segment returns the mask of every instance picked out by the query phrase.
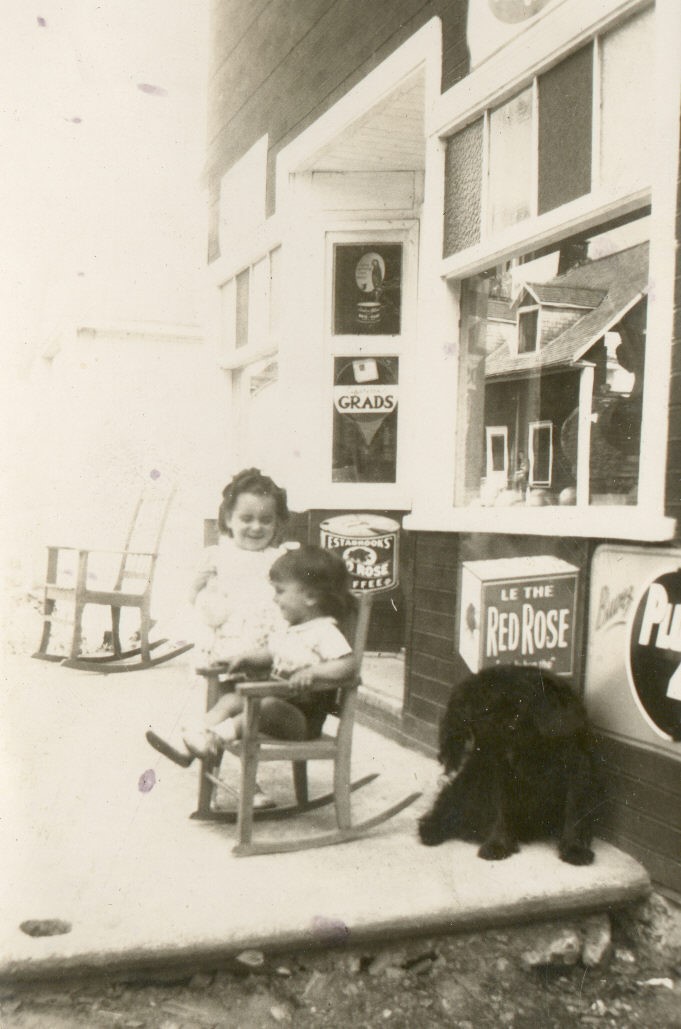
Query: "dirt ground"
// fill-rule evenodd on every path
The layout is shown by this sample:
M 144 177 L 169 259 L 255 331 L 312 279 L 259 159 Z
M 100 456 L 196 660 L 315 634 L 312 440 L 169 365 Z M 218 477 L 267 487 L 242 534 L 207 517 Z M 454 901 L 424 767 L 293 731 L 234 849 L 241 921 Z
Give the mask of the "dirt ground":
M 114 1027 L 129 1029 L 266 1029 L 280 1025 L 365 1029 L 377 1027 L 477 1029 L 502 1026 L 511 1029 L 565 1029 L 579 1027 L 681 1029 L 681 911 L 657 896 L 632 910 L 612 914 L 610 942 L 602 938 L 603 952 L 596 967 L 587 967 L 568 942 L 583 937 L 585 923 L 575 919 L 451 936 L 403 941 L 375 947 L 335 947 L 331 949 L 274 955 L 247 952 L 218 969 L 157 972 L 139 980 L 123 975 L 84 981 L 0 986 L 0 1024 L 3 1029 L 52 1029 Z M 536 961 L 552 953 L 550 961 L 536 965 Z

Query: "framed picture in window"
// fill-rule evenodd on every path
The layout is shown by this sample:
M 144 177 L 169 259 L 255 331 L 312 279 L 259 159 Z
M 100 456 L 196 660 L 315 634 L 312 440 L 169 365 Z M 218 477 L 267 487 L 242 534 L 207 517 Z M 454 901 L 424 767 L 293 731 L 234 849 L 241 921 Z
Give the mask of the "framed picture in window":
M 334 249 L 333 276 L 333 335 L 399 335 L 401 330 L 402 280 L 403 259 L 402 244 L 393 243 L 368 242 L 363 244 L 335 244 Z

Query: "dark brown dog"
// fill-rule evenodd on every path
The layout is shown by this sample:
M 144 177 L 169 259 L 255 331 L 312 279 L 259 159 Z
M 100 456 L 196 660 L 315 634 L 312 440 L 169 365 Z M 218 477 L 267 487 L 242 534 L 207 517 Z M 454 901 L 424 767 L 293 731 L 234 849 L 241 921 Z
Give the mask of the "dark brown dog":
M 536 667 L 498 666 L 471 676 L 454 689 L 441 723 L 439 759 L 450 778 L 437 797 L 432 810 L 419 821 L 420 841 L 431 846 L 452 838 L 481 842 L 477 855 L 491 861 L 505 858 L 518 851 L 518 842 L 556 836 L 561 859 L 577 866 L 592 863 L 594 855 L 590 847 L 595 809 L 598 805 L 591 738 L 585 710 L 568 682 Z

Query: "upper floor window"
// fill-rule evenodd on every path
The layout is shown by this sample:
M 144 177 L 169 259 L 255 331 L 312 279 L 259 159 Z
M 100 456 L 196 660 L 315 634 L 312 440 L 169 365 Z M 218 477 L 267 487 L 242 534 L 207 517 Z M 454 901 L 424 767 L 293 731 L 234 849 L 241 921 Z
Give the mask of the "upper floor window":
M 276 248 L 239 272 L 221 286 L 221 321 L 220 332 L 222 353 L 228 360 L 233 359 L 235 350 L 243 350 L 249 353 L 275 349 L 280 329 L 280 248 Z

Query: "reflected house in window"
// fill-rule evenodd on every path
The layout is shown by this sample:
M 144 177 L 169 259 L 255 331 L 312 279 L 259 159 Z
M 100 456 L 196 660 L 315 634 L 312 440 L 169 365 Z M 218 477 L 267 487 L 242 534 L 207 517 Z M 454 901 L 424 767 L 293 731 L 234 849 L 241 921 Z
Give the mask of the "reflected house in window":
M 642 394 L 645 353 L 646 298 L 648 286 L 648 243 L 644 243 L 592 260 L 582 260 L 544 283 L 522 282 L 509 311 L 515 318 L 515 330 L 508 333 L 506 340 L 487 356 L 485 365 L 484 418 L 487 449 L 485 480 L 493 483 L 496 498 L 500 489 L 545 503 L 637 503 Z M 508 466 L 500 483 L 500 468 L 489 440 L 507 439 Z

